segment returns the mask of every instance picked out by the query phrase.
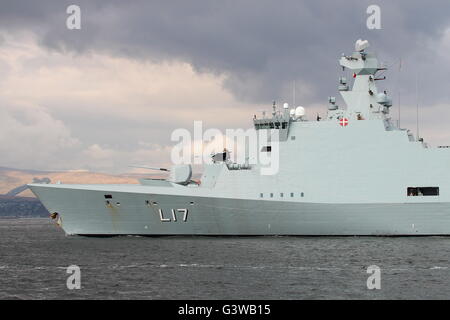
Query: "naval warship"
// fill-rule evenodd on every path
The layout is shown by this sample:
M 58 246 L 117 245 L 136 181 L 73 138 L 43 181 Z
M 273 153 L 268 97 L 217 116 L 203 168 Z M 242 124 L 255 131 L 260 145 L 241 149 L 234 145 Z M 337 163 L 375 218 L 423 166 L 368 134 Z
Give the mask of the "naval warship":
M 432 147 L 408 130 L 400 128 L 389 116 L 392 102 L 386 91 L 378 91 L 375 83 L 385 78 L 380 76 L 386 69 L 368 49 L 368 41 L 357 40 L 353 54 L 340 56 L 339 65 L 350 74 L 350 80 L 340 76 L 338 88 L 346 107 L 339 106 L 334 97 L 329 97 L 326 117 L 307 121 L 303 107 L 291 108 L 286 104 L 268 116 L 253 117 L 254 131 L 277 131 L 278 141 L 270 140 L 260 152 L 272 152 L 271 143 L 278 142 L 279 171 L 271 175 L 262 175 L 258 164 L 232 163 L 226 150 L 223 154 L 215 154 L 212 162 L 205 165 L 200 182 L 193 182 L 191 165 L 175 166 L 167 179 L 142 179 L 136 185 L 30 184 L 31 189 L 67 234 L 90 235 L 354 235 L 450 235 L 450 149 L 446 147 Z

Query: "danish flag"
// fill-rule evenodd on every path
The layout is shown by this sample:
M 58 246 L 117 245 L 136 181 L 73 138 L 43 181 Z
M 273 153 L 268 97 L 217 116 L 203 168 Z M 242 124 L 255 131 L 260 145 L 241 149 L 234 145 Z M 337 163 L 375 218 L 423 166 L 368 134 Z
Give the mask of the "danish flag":
M 346 118 L 342 118 L 341 120 L 340 118 L 339 124 L 343 127 L 347 126 L 349 123 L 348 119 Z

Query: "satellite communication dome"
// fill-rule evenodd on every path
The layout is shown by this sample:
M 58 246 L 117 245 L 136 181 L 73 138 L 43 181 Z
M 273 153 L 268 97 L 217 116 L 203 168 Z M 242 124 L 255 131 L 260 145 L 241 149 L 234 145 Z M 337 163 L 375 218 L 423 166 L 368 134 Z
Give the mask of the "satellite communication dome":
M 288 109 L 289 108 L 289 104 L 288 103 L 284 103 L 283 106 L 284 109 Z
M 388 98 L 386 94 L 384 93 L 378 93 L 376 97 L 377 104 L 378 103 L 383 105 L 386 104 L 388 102 Z
M 362 51 L 368 47 L 369 47 L 369 42 L 366 40 L 364 40 L 358 39 L 355 44 L 355 51 L 361 52 Z
M 295 118 L 300 118 L 304 116 L 305 114 L 305 108 L 301 106 L 298 106 L 295 110 Z
M 190 180 L 192 176 L 192 167 L 189 163 L 189 165 L 175 165 L 171 167 L 169 181 L 179 184 L 187 184 Z

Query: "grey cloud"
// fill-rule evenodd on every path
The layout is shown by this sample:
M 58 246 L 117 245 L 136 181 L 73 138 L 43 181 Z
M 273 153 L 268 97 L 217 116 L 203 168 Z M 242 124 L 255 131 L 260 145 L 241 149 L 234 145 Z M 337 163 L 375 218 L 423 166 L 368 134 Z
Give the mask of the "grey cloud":
M 421 84 L 428 102 L 441 102 L 450 99 L 447 84 L 448 64 L 440 63 L 436 54 L 429 46 L 438 42 L 445 29 L 450 26 L 450 4 L 448 0 L 422 1 L 376 1 L 382 11 L 382 30 L 367 30 L 366 25 L 366 9 L 373 1 L 350 0 L 346 1 L 256 1 L 75 1 L 82 7 L 82 31 L 70 31 L 65 28 L 65 8 L 74 1 L 48 1 L 9 1 L 1 3 L 0 24 L 3 28 L 11 30 L 23 29 L 35 31 L 43 45 L 53 49 L 81 53 L 100 51 L 115 55 L 123 55 L 137 59 L 162 60 L 183 60 L 192 63 L 199 72 L 228 73 L 229 77 L 225 84 L 237 97 L 246 101 L 269 103 L 273 99 L 290 99 L 290 88 L 294 79 L 299 85 L 306 84 L 312 89 L 304 92 L 303 100 L 307 103 L 325 101 L 326 97 L 336 92 L 336 81 L 338 74 L 337 58 L 344 52 L 351 52 L 355 39 L 367 37 L 383 59 L 395 63 L 401 56 L 404 61 L 405 88 L 414 87 L 415 63 L 420 73 L 433 70 L 434 80 Z M 395 74 L 386 85 L 395 86 Z M 436 90 L 440 90 L 441 95 L 435 95 Z
M 375 2 L 371 0 L 323 1 L 272 1 L 262 0 L 240 1 L 120 1 L 72 0 L 8 1 L 0 0 L 0 47 L 3 42 L 2 31 L 13 33 L 23 31 L 35 34 L 41 46 L 74 55 L 98 52 L 140 60 L 158 61 L 179 60 L 190 62 L 198 71 L 229 75 L 224 85 L 239 99 L 269 105 L 273 99 L 290 101 L 292 82 L 297 82 L 297 102 L 306 105 L 325 106 L 327 95 L 337 95 L 336 84 L 340 71 L 337 60 L 342 53 L 350 53 L 357 38 L 368 39 L 381 60 L 388 62 L 392 67 L 388 75 L 388 81 L 379 83 L 382 89 L 388 88 L 397 102 L 396 91 L 401 90 L 404 119 L 403 123 L 414 126 L 414 116 L 416 76 L 419 80 L 421 106 L 440 105 L 429 109 L 430 114 L 423 113 L 424 133 L 432 132 L 441 117 L 449 116 L 445 105 L 450 99 L 449 83 L 450 59 L 439 45 L 445 30 L 450 27 L 450 4 L 449 0 L 419 1 L 375 1 L 381 8 L 382 30 L 367 30 L 366 25 L 366 8 Z M 67 128 L 84 144 L 73 148 L 58 157 L 63 159 L 51 165 L 58 167 L 80 165 L 72 161 L 69 154 L 78 154 L 89 145 L 97 144 L 109 150 L 120 150 L 124 153 L 115 154 L 122 166 L 130 161 L 127 153 L 136 149 L 138 136 L 142 141 L 170 145 L 170 131 L 174 129 L 167 119 L 160 122 L 156 119 L 125 119 L 109 114 L 84 115 L 69 101 L 61 101 L 67 108 L 60 110 L 49 105 L 52 114 L 47 121 L 33 127 L 33 134 L 40 131 L 44 145 L 55 144 L 53 136 L 58 134 L 72 138 Z M 70 31 L 65 27 L 67 6 L 74 3 L 80 5 L 82 10 L 82 30 Z M 25 159 L 27 150 L 17 149 L 5 141 L 3 150 L 11 155 L 10 164 L 25 166 L 30 162 L 17 163 L 17 159 Z M 11 130 L 23 130 L 29 127 L 31 120 L 10 108 L 10 114 L 17 120 Z M 35 165 L 45 167 L 48 161 L 48 155 L 39 155 L 34 161 Z M 403 62 L 401 76 L 402 86 L 398 88 L 398 62 L 401 57 Z M 201 109 L 192 110 L 193 118 L 183 123 L 188 128 Z M 5 76 L 10 71 L 0 60 L 0 71 Z M 49 126 L 53 130 L 51 135 L 43 135 Z M 62 127 L 56 119 L 61 119 L 68 128 Z M 237 119 L 232 124 L 247 120 Z M 447 136 L 437 139 L 442 142 Z M 155 161 L 160 161 L 155 152 Z M 24 137 L 24 145 L 29 141 Z

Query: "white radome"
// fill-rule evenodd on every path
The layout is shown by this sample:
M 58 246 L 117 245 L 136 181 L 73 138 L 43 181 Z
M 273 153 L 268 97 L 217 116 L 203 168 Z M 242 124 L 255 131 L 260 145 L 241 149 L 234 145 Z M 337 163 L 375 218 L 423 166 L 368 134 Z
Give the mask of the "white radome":
M 305 114 L 305 108 L 301 106 L 298 106 L 295 110 L 295 118 L 298 118 L 296 119 L 303 117 Z
M 357 51 L 359 52 L 364 50 L 369 47 L 369 44 L 368 40 L 364 40 L 358 39 L 355 44 L 355 51 Z

